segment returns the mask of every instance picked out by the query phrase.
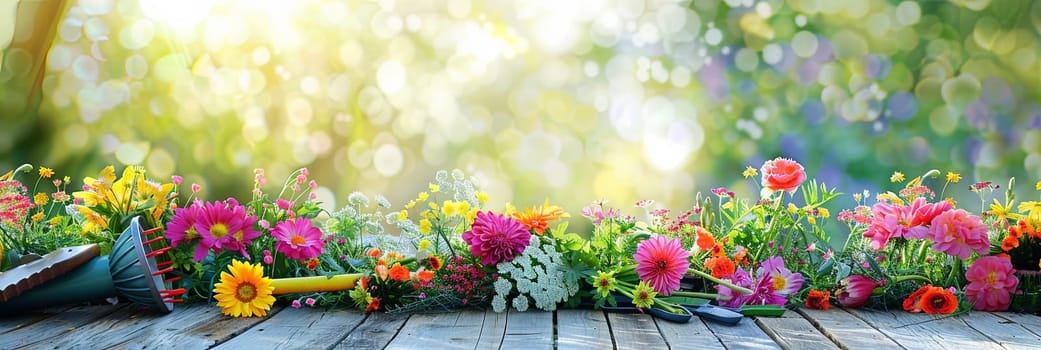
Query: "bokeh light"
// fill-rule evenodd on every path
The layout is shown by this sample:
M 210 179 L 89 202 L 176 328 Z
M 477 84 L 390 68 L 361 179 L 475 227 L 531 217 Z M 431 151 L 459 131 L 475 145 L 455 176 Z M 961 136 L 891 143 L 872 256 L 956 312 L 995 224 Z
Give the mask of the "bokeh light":
M 991 1 L 643 0 L 555 1 L 533 0 L 479 2 L 466 0 L 260 1 L 71 0 L 60 16 L 44 71 L 38 115 L 11 121 L 0 132 L 0 167 L 12 168 L 23 162 L 41 163 L 74 174 L 90 174 L 105 164 L 143 164 L 156 176 L 180 175 L 206 183 L 209 198 L 247 194 L 252 168 L 263 167 L 273 179 L 307 165 L 323 187 L 320 196 L 334 202 L 355 190 L 383 194 L 399 204 L 422 189 L 435 170 L 458 168 L 476 176 L 493 196 L 492 208 L 507 202 L 528 206 L 547 197 L 573 211 L 601 196 L 622 206 L 646 197 L 677 208 L 692 205 L 692 192 L 722 185 L 753 194 L 755 187 L 737 180 L 743 168 L 777 156 L 795 157 L 819 178 L 850 194 L 885 179 L 894 170 L 916 175 L 932 168 L 961 172 L 968 181 L 1021 177 L 1023 185 L 1041 179 L 1041 59 L 1041 2 L 1026 0 Z M 14 45 L 3 51 L 0 85 L 29 70 L 39 58 Z M 4 108 L 15 110 L 28 92 L 4 88 Z

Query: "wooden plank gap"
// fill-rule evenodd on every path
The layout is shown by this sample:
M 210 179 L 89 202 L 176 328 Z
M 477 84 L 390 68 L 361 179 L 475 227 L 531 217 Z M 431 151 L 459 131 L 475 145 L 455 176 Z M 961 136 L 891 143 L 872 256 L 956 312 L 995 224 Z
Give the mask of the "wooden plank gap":
M 842 349 L 850 350 L 867 349 L 905 349 L 888 335 L 880 331 L 873 325 L 868 323 L 855 315 L 851 314 L 840 308 L 833 308 L 829 310 L 819 310 L 800 308 L 796 310 L 819 331 Z

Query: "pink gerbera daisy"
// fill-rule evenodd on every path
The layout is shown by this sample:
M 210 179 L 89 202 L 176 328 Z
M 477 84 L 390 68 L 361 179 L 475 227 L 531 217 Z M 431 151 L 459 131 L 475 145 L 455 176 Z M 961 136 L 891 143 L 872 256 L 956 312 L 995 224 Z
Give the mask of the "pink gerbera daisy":
M 966 272 L 966 279 L 970 282 L 964 289 L 966 297 L 972 302 L 976 310 L 991 311 L 1003 311 L 1008 309 L 1011 299 L 1011 295 L 1015 292 L 1019 282 L 1018 278 L 1014 274 L 1014 270 L 1009 259 L 997 256 L 986 256 L 978 259 L 973 264 Z
M 779 256 L 774 256 L 767 259 L 762 263 L 761 268 L 765 274 L 764 279 L 768 279 L 773 286 L 773 289 L 780 294 L 787 295 L 795 294 L 800 290 L 803 283 L 803 276 L 799 273 L 791 271 L 785 267 L 783 259 Z
M 322 253 L 324 246 L 324 242 L 322 238 L 322 233 L 318 228 L 313 226 L 310 220 L 306 218 L 298 218 L 284 221 L 277 224 L 271 234 L 278 240 L 275 249 L 290 258 L 303 261 L 317 257 Z
M 638 264 L 636 269 L 641 280 L 647 281 L 659 295 L 667 296 L 679 289 L 681 279 L 689 267 L 688 257 L 690 253 L 682 247 L 681 239 L 669 239 L 663 236 L 654 236 L 639 243 L 634 258 Z
M 516 256 L 521 254 L 530 243 L 531 235 L 528 229 L 514 218 L 480 210 L 477 214 L 470 231 L 464 232 L 462 236 L 463 240 L 471 246 L 471 254 L 481 258 L 481 263 L 485 265 L 492 265 L 513 260 Z
M 167 224 L 165 237 L 169 240 L 172 247 L 176 247 L 183 243 L 188 244 L 201 237 L 194 226 L 201 209 L 201 204 L 196 202 L 185 208 L 175 208 L 174 215 L 170 222 Z
M 257 218 L 246 214 L 245 208 L 232 198 L 222 202 L 211 202 L 204 205 L 195 216 L 196 220 L 193 226 L 200 236 L 201 240 L 195 254 L 195 260 L 200 261 L 204 259 L 209 250 L 217 252 L 224 250 L 238 251 L 244 256 L 248 257 L 245 247 L 249 245 L 252 240 L 261 234 L 253 229 L 253 225 Z

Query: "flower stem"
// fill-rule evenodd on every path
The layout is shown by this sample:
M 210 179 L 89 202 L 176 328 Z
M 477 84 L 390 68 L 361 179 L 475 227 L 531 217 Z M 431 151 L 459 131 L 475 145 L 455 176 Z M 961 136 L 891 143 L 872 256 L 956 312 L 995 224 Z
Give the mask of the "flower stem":
M 900 283 L 905 281 L 914 280 L 922 281 L 927 283 L 932 284 L 932 280 L 927 277 L 918 275 L 905 275 L 903 276 L 898 276 L 893 279 L 892 283 Z
M 722 280 L 704 272 L 696 269 L 688 269 L 688 273 L 691 273 L 718 284 L 722 285 L 742 294 L 750 294 L 754 292 L 750 289 L 738 286 L 728 281 Z

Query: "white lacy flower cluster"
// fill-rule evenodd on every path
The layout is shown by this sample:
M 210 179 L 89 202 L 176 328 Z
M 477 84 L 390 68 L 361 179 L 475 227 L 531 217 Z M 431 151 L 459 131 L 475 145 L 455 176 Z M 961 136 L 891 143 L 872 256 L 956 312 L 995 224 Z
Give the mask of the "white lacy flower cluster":
M 551 238 L 533 235 L 528 246 L 521 255 L 509 262 L 503 262 L 496 265 L 500 277 L 494 284 L 495 295 L 492 300 L 492 304 L 494 312 L 504 312 L 507 307 L 507 299 L 510 298 L 511 305 L 519 311 L 526 311 L 533 301 L 536 308 L 549 311 L 555 310 L 558 303 L 563 302 L 578 292 L 579 288 L 579 282 L 566 279 L 562 268 L 563 264 L 562 254 L 555 249 L 555 241 Z M 511 298 L 514 291 L 518 292 Z

